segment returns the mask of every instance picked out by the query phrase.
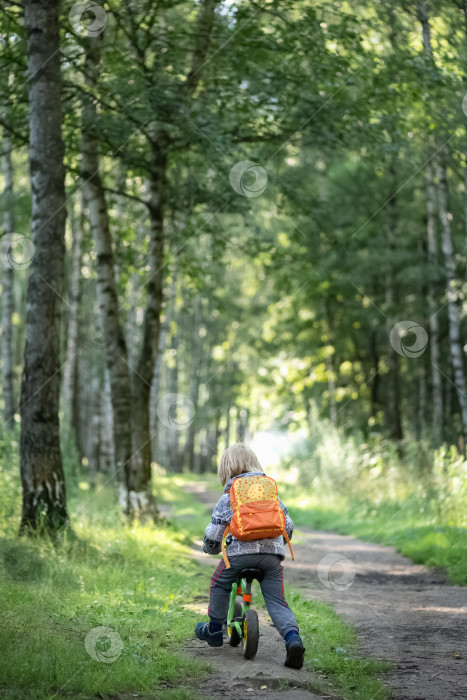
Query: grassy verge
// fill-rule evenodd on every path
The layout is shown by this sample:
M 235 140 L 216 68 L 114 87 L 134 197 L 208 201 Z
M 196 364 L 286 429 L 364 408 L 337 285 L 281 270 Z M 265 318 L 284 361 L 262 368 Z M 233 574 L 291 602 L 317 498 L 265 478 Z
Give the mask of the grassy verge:
M 207 672 L 207 665 L 180 654 L 180 647 L 192 634 L 197 617 L 183 606 L 193 597 L 207 591 L 207 577 L 190 557 L 186 543 L 188 534 L 168 525 L 155 528 L 122 526 L 109 488 L 71 498 L 70 505 L 72 524 L 80 540 L 55 548 L 50 543 L 17 539 L 17 519 L 13 513 L 0 538 L 0 595 L 2 602 L 0 633 L 0 695 L 11 700 L 43 700 L 64 696 L 80 700 L 122 693 L 147 698 L 181 700 L 196 697 L 188 687 Z
M 350 499 L 343 497 L 323 497 L 315 495 L 308 495 L 295 486 L 285 485 L 281 491 L 288 504 L 291 515 L 297 525 L 347 534 L 384 544 L 395 546 L 399 552 L 409 557 L 416 563 L 445 568 L 451 581 L 458 585 L 467 585 L 467 529 L 445 524 L 427 500 L 419 497 L 415 494 L 402 500 L 380 500 L 376 503 L 369 500 Z

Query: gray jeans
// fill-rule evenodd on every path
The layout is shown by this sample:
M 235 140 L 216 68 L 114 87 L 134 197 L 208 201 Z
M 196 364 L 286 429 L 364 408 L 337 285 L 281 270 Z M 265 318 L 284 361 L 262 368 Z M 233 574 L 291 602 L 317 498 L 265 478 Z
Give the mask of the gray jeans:
M 237 581 L 240 570 L 244 568 L 258 568 L 265 572 L 263 580 L 260 584 L 264 600 L 270 617 L 276 628 L 284 639 L 290 630 L 298 631 L 298 625 L 295 617 L 284 598 L 283 577 L 283 570 L 280 556 L 273 554 L 247 554 L 228 557 L 232 568 L 226 569 L 224 561 L 220 562 L 212 577 L 208 613 L 211 622 L 223 625 L 226 621 L 232 584 Z

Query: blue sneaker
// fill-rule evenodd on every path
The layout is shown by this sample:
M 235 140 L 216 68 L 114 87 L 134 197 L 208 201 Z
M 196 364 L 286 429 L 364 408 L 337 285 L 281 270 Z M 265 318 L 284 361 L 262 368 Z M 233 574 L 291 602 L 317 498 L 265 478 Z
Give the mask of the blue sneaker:
M 223 634 L 222 630 L 213 633 L 209 631 L 209 623 L 198 623 L 195 628 L 195 634 L 197 638 L 208 643 L 209 646 L 214 647 L 219 647 L 223 645 Z

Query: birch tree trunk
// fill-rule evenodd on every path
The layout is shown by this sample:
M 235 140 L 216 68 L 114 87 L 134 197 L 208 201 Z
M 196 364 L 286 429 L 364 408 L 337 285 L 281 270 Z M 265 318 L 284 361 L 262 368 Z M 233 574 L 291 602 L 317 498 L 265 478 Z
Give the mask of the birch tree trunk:
M 455 268 L 450 221 L 452 217 L 448 209 L 448 187 L 446 173 L 445 149 L 443 149 L 437 164 L 438 194 L 439 215 L 442 227 L 442 248 L 444 256 L 447 290 L 446 288 L 449 326 L 449 339 L 450 353 L 453 370 L 455 387 L 461 412 L 464 446 L 467 445 L 467 398 L 460 335 L 458 310 L 456 301 L 457 297 L 456 290 Z
M 65 255 L 64 239 L 66 215 L 64 148 L 61 132 L 61 88 L 59 22 L 59 0 L 25 0 L 25 24 L 27 31 L 28 96 L 29 104 L 29 157 L 32 199 L 32 240 L 35 247 L 35 257 L 30 267 L 27 294 L 26 325 L 26 339 L 21 390 L 21 428 L 20 451 L 23 500 L 20 533 L 26 533 L 29 529 L 55 532 L 68 524 L 66 494 L 59 435 L 60 353 L 61 298 L 63 291 Z
M 102 466 L 105 471 L 112 473 L 115 468 L 115 455 L 113 435 L 113 419 L 111 393 L 109 370 L 106 367 L 104 378 L 104 390 L 102 400 L 102 404 L 101 413 L 102 417 L 101 421 L 102 427 L 101 437 L 103 462 Z
M 195 435 L 199 420 L 197 413 L 199 402 L 200 374 L 203 350 L 203 344 L 200 335 L 200 327 L 202 315 L 202 304 L 200 296 L 197 296 L 194 301 L 191 327 L 192 331 L 192 344 L 190 376 L 189 398 L 195 409 L 194 419 L 188 427 L 186 435 L 186 441 L 184 449 L 184 462 L 187 466 L 189 471 L 195 471 Z
M 157 407 L 160 396 L 160 382 L 162 362 L 170 322 L 167 317 L 161 324 L 156 358 L 154 372 L 151 389 L 150 403 L 151 407 L 150 414 L 150 423 L 152 427 L 152 448 L 151 452 L 153 461 L 161 462 L 160 437 L 160 432 L 162 428 L 157 415 Z
M 132 488 L 132 451 L 131 428 L 132 414 L 130 377 L 127 359 L 127 348 L 119 317 L 119 309 L 114 267 L 114 260 L 106 199 L 99 171 L 100 165 L 95 125 L 96 121 L 96 107 L 91 98 L 85 98 L 83 106 L 82 159 L 82 175 L 92 234 L 95 242 L 97 254 L 97 297 L 105 345 L 106 363 L 109 373 L 112 403 L 115 458 L 115 471 L 119 479 L 120 503 L 128 517 L 133 515 L 132 499 L 130 495 Z M 97 84 L 100 56 L 101 36 L 88 39 L 85 66 L 86 85 L 92 90 Z
M 150 276 L 147 288 L 147 299 L 143 325 L 143 335 L 140 354 L 136 370 L 132 373 L 133 421 L 132 425 L 133 449 L 133 458 L 129 476 L 130 505 L 133 511 L 138 513 L 142 519 L 157 519 L 158 511 L 152 491 L 151 466 L 150 396 L 160 331 L 160 321 L 163 293 L 164 210 L 165 183 L 168 145 L 165 134 L 160 133 L 156 136 L 157 144 L 153 144 L 153 164 L 150 181 L 150 235 L 149 252 Z
M 371 391 L 371 417 L 376 418 L 380 410 L 379 390 L 380 386 L 379 361 L 380 360 L 379 356 L 377 339 L 375 330 L 371 330 L 370 341 L 371 373 L 369 382 Z
M 399 355 L 394 351 L 390 351 L 388 357 L 389 371 L 387 381 L 387 411 L 388 427 L 391 438 L 398 441 L 403 439 L 400 408 L 399 363 Z M 390 168 L 390 196 L 388 207 L 387 240 L 389 253 L 392 254 L 395 248 L 395 240 L 397 224 L 397 204 L 396 200 L 397 184 L 395 165 L 391 161 Z M 393 261 L 391 257 L 386 278 L 386 296 L 387 316 L 386 329 L 389 338 L 392 329 L 396 322 L 394 317 L 395 291 Z
M 224 449 L 228 448 L 230 444 L 230 414 L 231 408 L 230 403 L 226 409 L 225 417 L 226 421 L 225 430 L 225 442 Z
M 427 232 L 429 273 L 428 290 L 428 300 L 430 335 L 431 370 L 432 384 L 432 434 L 434 443 L 439 445 L 442 440 L 443 415 L 442 378 L 440 370 L 439 336 L 438 309 L 436 299 L 436 286 L 433 279 L 433 275 L 438 266 L 438 246 L 436 234 L 435 212 L 436 208 L 436 192 L 431 161 L 432 155 L 435 151 L 433 140 L 430 139 L 429 157 L 425 171 L 427 198 Z M 431 41 L 431 28 L 429 22 L 428 0 L 420 0 L 417 10 L 419 20 L 422 26 L 423 44 L 424 55 L 433 60 Z
M 97 477 L 97 472 L 99 471 L 100 461 L 101 438 L 100 434 L 101 428 L 101 389 L 99 377 L 94 377 L 91 384 L 92 390 L 92 407 L 90 420 L 91 424 L 90 436 L 88 448 L 88 481 L 92 490 L 96 487 Z
M 436 237 L 435 211 L 436 207 L 436 191 L 431 163 L 427 164 L 426 171 L 427 201 L 427 224 L 428 258 L 430 270 L 428 286 L 428 300 L 430 335 L 431 372 L 432 382 L 432 404 L 433 408 L 432 419 L 432 433 L 434 442 L 439 445 L 442 440 L 443 416 L 443 401 L 442 378 L 440 370 L 439 334 L 438 307 L 436 300 L 436 286 L 432 275 L 439 265 L 438 254 L 438 245 Z
M 13 334 L 12 317 L 14 309 L 14 267 L 4 264 L 2 271 L 2 294 L 1 298 L 2 304 L 1 337 L 2 383 L 4 406 L 4 417 L 6 426 L 11 429 L 14 425 L 15 421 L 14 417 L 15 411 L 13 363 Z M 5 209 L 3 219 L 3 227 L 6 234 L 13 233 L 15 229 L 13 168 L 11 152 L 11 140 L 5 131 L 3 139 L 4 156 L 3 161 L 3 174 L 5 185 Z
M 79 411 L 78 366 L 78 355 L 79 315 L 81 299 L 81 271 L 83 231 L 81 223 L 81 208 L 77 210 L 72 202 L 70 214 L 70 220 L 72 236 L 72 257 L 71 276 L 69 294 L 69 313 L 66 356 L 66 362 L 64 368 L 62 398 L 63 404 L 66 408 L 68 415 L 68 423 L 80 458 L 82 457 L 81 449 Z
M 169 394 L 178 394 L 178 384 L 179 380 L 178 373 L 178 335 L 176 330 L 171 337 L 171 362 L 167 369 L 167 388 Z M 169 467 L 172 472 L 182 472 L 182 464 L 180 456 L 179 447 L 180 431 L 174 427 L 173 429 L 167 431 L 169 464 Z

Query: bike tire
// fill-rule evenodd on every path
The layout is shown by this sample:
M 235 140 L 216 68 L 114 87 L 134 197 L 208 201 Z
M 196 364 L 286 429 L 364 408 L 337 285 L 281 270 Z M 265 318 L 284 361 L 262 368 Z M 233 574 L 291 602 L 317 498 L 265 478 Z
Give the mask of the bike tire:
M 257 653 L 259 640 L 259 623 L 256 611 L 252 610 L 248 610 L 243 614 L 242 627 L 242 642 L 243 654 L 246 659 L 253 659 Z
M 229 640 L 229 645 L 236 647 L 241 643 L 241 637 L 236 629 L 233 625 L 232 627 L 227 627 L 227 632 Z M 234 618 L 242 618 L 242 604 L 241 599 L 237 598 L 235 603 L 234 612 Z

